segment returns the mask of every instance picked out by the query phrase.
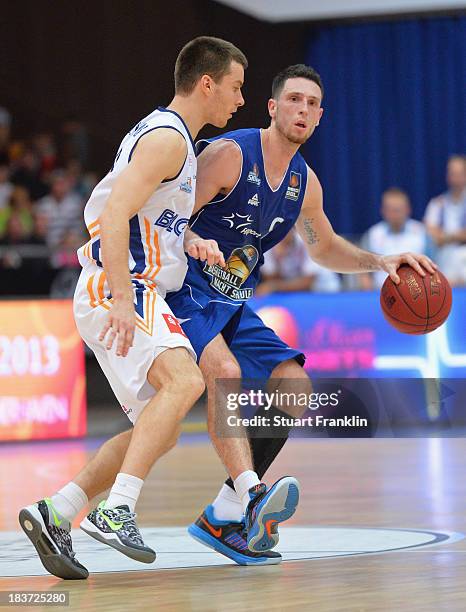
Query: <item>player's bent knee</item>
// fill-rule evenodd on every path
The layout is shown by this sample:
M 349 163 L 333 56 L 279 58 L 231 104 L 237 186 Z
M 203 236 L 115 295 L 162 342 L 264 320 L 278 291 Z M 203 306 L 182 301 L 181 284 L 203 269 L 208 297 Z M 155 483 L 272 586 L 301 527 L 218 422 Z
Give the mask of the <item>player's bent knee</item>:
M 293 404 L 289 402 L 288 398 L 294 394 L 298 395 L 305 394 L 309 396 L 313 391 L 312 383 L 309 377 L 301 366 L 294 360 L 289 360 L 280 364 L 273 370 L 271 380 L 270 378 L 268 389 L 269 392 L 277 391 L 287 397 L 287 402 L 276 406 L 279 409 L 290 416 L 300 418 L 304 413 L 307 408 L 300 403 Z
M 205 387 L 202 374 L 191 354 L 184 348 L 180 347 L 167 350 L 160 354 L 155 360 L 148 372 L 147 377 L 150 384 L 158 391 L 163 388 L 173 393 L 181 395 L 190 394 L 197 395 L 196 399 L 201 395 Z
M 231 359 L 226 359 L 219 362 L 216 366 L 215 370 L 214 375 L 210 376 L 211 383 L 217 379 L 241 379 L 241 370 L 237 362 Z
M 302 366 L 298 364 L 298 362 L 292 359 L 282 362 L 274 368 L 271 375 L 271 379 L 276 378 L 286 378 L 304 380 L 308 380 L 310 381 L 309 377 Z
M 201 397 L 204 392 L 206 387 L 204 379 L 200 370 L 196 365 L 194 370 L 190 373 L 185 382 L 185 386 L 186 386 L 190 395 L 193 399 L 193 402 L 197 401 Z

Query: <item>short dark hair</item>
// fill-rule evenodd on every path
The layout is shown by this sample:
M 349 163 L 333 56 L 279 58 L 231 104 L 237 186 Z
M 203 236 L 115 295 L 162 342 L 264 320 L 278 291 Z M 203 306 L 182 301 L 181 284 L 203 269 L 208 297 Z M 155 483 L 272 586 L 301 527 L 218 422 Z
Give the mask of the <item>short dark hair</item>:
M 248 65 L 247 59 L 243 52 L 230 42 L 218 38 L 206 36 L 200 36 L 187 43 L 180 52 L 177 58 L 175 66 L 175 94 L 188 95 L 193 91 L 198 80 L 205 74 L 211 76 L 216 83 L 228 73 L 232 61 L 236 61 L 246 69 Z
M 390 195 L 395 196 L 400 196 L 404 198 L 406 200 L 408 204 L 410 204 L 410 200 L 409 196 L 407 192 L 401 188 L 396 186 L 392 186 L 385 190 L 382 194 L 382 198 L 383 198 Z
M 283 88 L 286 81 L 290 78 L 304 78 L 314 82 L 318 85 L 321 90 L 323 99 L 324 91 L 322 80 L 319 74 L 311 67 L 304 64 L 295 64 L 284 69 L 275 76 L 272 85 L 272 98 L 277 100 Z
M 448 164 L 453 161 L 459 161 L 464 163 L 462 164 L 466 164 L 466 155 L 458 154 L 454 154 L 450 155 L 447 161 L 447 165 Z

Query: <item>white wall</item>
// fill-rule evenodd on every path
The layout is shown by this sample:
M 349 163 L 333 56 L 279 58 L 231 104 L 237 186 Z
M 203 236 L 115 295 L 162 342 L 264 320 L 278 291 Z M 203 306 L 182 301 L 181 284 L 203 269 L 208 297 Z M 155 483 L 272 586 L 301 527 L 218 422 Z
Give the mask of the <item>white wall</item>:
M 259 19 L 273 22 L 306 20 L 343 17 L 384 15 L 389 14 L 418 13 L 436 10 L 466 9 L 466 0 L 216 0 L 222 3 Z

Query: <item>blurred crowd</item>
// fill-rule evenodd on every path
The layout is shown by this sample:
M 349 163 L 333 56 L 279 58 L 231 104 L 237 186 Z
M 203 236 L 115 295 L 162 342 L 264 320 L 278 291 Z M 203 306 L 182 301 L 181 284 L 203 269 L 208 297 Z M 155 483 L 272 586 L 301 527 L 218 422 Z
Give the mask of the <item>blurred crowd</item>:
M 84 204 L 97 181 L 96 174 L 88 170 L 89 140 L 85 127 L 78 121 L 72 118 L 62 124 L 58 133 L 44 132 L 37 133 L 29 140 L 16 139 L 12 133 L 12 118 L 7 109 L 0 107 L 0 268 L 3 281 L 0 285 L 0 292 L 4 295 L 51 295 L 55 297 L 68 297 L 72 292 L 80 269 L 75 250 L 87 239 L 83 217 Z
M 409 251 L 426 254 L 434 260 L 453 286 L 466 286 L 466 155 L 452 155 L 447 162 L 446 173 L 446 191 L 430 200 L 426 205 L 423 220 L 413 220 L 409 195 L 399 187 L 391 187 L 382 194 L 380 206 L 381 220 L 366 231 L 360 240 L 355 241 L 364 249 L 384 255 Z M 340 275 L 319 266 L 308 256 L 305 246 L 296 232 L 291 232 L 284 241 L 266 254 L 261 283 L 257 289 L 257 294 L 264 295 L 277 291 L 283 292 L 308 290 L 315 291 L 366 290 L 380 289 L 387 275 L 384 271 L 368 274 Z
M 89 135 L 84 125 L 74 118 L 64 121 L 57 133 L 41 131 L 28 140 L 14 138 L 11 127 L 12 119 L 7 109 L 0 107 L 0 271 L 3 281 L 0 285 L 0 295 L 50 295 L 54 297 L 68 297 L 72 295 L 80 269 L 76 251 L 88 238 L 83 219 L 84 206 L 98 179 L 97 174 L 89 169 Z M 466 286 L 466 156 L 454 155 L 446 163 L 446 191 L 427 202 L 423 220 L 412 219 L 409 195 L 398 187 L 390 187 L 381 195 L 380 210 L 381 220 L 367 230 L 358 243 L 365 249 L 384 255 L 408 251 L 425 253 L 436 261 L 453 286 Z M 310 259 L 303 243 L 296 232 L 292 230 L 282 242 L 265 255 L 261 284 L 257 289 L 258 296 L 277 292 L 305 291 L 330 292 L 345 290 L 368 290 L 380 288 L 385 278 L 385 273 L 341 275 L 321 267 Z

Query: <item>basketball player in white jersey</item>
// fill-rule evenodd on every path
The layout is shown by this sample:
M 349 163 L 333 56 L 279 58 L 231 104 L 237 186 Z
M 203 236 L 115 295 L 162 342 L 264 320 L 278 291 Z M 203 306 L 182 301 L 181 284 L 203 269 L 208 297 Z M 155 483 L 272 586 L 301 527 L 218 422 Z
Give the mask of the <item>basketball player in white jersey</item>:
M 223 265 L 223 257 L 214 241 L 198 239 L 185 242 L 184 233 L 195 202 L 196 164 L 193 139 L 205 124 L 223 127 L 244 101 L 241 92 L 247 60 L 242 52 L 229 42 L 210 37 L 199 37 L 186 45 L 179 54 L 175 68 L 175 96 L 168 107 L 157 109 L 136 125 L 123 139 L 111 170 L 95 188 L 86 206 L 84 216 L 91 239 L 77 252 L 83 268 L 75 294 L 74 309 L 77 327 L 86 344 L 93 350 L 118 400 L 134 426 L 130 442 L 118 436 L 104 444 L 95 457 L 74 479 L 55 494 L 20 510 L 20 524 L 34 545 L 45 568 L 54 575 L 70 579 L 86 578 L 89 572 L 75 558 L 70 533 L 72 521 L 97 493 L 111 486 L 110 496 L 88 515 L 80 525 L 88 534 L 134 559 L 147 563 L 155 561 L 155 552 L 144 543 L 135 521 L 135 506 L 144 481 L 153 464 L 176 443 L 180 421 L 204 391 L 204 381 L 195 361 L 196 356 L 179 323 L 164 300 L 165 293 L 181 288 L 187 267 L 185 248 L 192 257 Z M 117 477 L 109 481 L 109 467 Z

